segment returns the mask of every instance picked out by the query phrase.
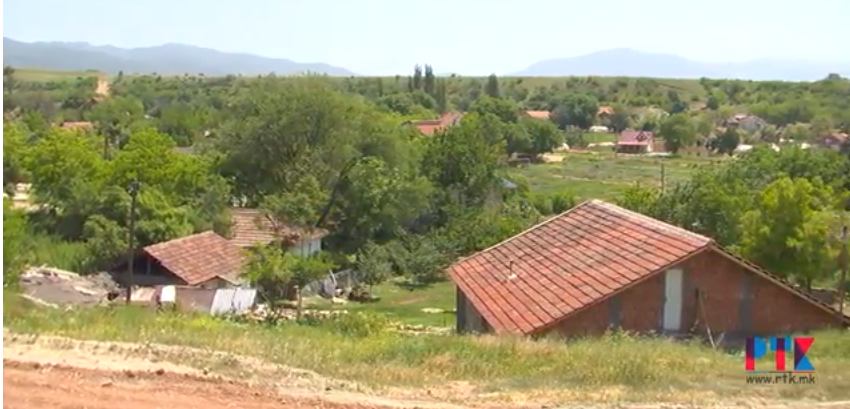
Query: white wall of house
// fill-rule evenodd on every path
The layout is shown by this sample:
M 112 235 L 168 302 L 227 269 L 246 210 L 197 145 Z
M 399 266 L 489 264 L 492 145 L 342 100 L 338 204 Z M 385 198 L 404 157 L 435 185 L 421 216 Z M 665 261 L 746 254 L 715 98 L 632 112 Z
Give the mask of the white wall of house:
M 290 253 L 302 256 L 309 256 L 318 252 L 321 250 L 321 238 L 305 241 L 295 246 L 290 249 Z
M 233 284 L 219 277 L 215 277 L 197 285 L 196 287 L 206 289 L 216 289 L 233 287 Z

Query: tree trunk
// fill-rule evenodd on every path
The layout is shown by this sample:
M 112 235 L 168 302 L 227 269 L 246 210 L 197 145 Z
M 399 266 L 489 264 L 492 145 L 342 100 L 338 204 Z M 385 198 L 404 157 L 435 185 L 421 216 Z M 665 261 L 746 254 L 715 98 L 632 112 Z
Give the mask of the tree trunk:
M 296 299 L 297 299 L 296 318 L 298 320 L 300 320 L 302 316 L 302 309 L 303 305 L 302 303 L 303 299 L 302 296 L 301 287 L 297 285 L 295 285 Z

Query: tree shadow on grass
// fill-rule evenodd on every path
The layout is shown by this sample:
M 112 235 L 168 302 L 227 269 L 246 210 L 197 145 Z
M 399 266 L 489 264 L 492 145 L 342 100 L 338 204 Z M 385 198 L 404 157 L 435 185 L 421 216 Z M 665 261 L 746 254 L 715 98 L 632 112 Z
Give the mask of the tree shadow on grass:
M 410 291 L 420 290 L 425 289 L 432 287 L 433 283 L 425 283 L 417 281 L 405 280 L 403 281 L 397 281 L 393 283 L 396 287 Z

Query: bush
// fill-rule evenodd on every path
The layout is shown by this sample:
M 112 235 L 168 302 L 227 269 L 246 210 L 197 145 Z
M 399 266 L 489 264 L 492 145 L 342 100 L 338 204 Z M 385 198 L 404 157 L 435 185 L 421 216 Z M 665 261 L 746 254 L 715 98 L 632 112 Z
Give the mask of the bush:
M 363 338 L 378 335 L 385 332 L 390 329 L 392 323 L 386 316 L 378 314 L 361 312 L 339 315 L 324 321 L 322 324 L 326 326 L 334 332 L 346 336 L 361 337 Z
M 70 242 L 62 240 L 56 237 L 41 235 L 36 235 L 30 238 L 32 253 L 31 262 L 35 265 L 45 265 L 59 269 L 81 273 L 88 272 L 91 261 L 90 252 L 85 243 L 79 242 Z

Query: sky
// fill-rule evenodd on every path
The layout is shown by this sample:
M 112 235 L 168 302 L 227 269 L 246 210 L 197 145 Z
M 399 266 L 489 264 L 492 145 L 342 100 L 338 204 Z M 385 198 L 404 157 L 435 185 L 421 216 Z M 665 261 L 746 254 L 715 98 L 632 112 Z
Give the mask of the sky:
M 489 0 L 434 0 L 417 2 L 381 0 L 136 0 L 4 0 L 3 5 L 3 36 L 22 41 L 80 41 L 124 47 L 156 46 L 166 43 L 182 43 L 231 52 L 244 52 L 303 62 L 326 62 L 364 75 L 387 75 L 408 73 L 415 64 L 431 64 L 437 73 L 459 73 L 467 75 L 503 74 L 518 71 L 541 60 L 571 57 L 613 48 L 633 48 L 641 51 L 676 54 L 695 60 L 726 62 L 771 58 L 834 61 L 850 61 L 850 32 L 846 28 L 850 14 L 850 0 L 726 0 L 698 1 L 672 0 Z

